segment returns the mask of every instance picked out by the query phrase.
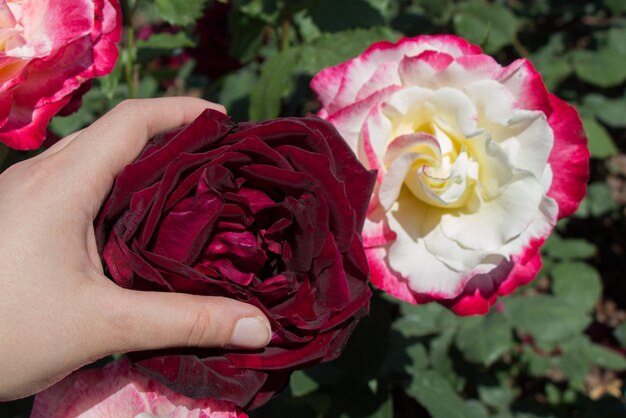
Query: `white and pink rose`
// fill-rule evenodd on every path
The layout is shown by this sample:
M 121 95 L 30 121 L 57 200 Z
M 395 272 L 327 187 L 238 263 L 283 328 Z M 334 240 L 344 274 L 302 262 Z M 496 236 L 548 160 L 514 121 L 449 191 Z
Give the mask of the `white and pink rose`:
M 546 90 L 540 75 L 528 60 L 521 59 L 503 67 L 475 46 L 456 36 L 438 35 L 403 39 L 397 43 L 382 42 L 374 44 L 357 58 L 320 72 L 311 83 L 323 106 L 319 115 L 333 123 L 365 165 L 378 171 L 377 185 L 371 202 L 363 235 L 374 285 L 410 303 L 440 302 L 462 315 L 485 313 L 497 298 L 532 280 L 541 268 L 539 249 L 559 219 L 573 213 L 586 193 L 589 155 L 581 122 L 575 109 Z
M 78 371 L 36 396 L 31 418 L 92 418 L 113 417 L 148 418 L 247 418 L 246 414 L 242 412 L 231 403 L 214 400 L 209 398 L 195 399 L 176 393 L 164 385 L 139 373 L 128 360 L 123 359 L 101 368 Z
M 114 68 L 118 53 L 117 44 L 121 34 L 121 14 L 118 0 L 86 0 L 64 1 L 42 0 L 0 0 L 0 141 L 13 148 L 23 150 L 39 148 L 45 138 L 47 125 L 51 118 L 65 107 L 83 84 L 94 77 L 108 74 Z

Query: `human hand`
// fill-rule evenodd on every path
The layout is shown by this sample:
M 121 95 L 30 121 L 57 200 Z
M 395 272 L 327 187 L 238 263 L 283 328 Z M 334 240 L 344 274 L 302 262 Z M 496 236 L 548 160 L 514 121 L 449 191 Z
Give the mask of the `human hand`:
M 269 322 L 258 308 L 232 299 L 169 293 L 133 291 L 119 287 L 104 275 L 95 240 L 93 222 L 118 173 L 137 157 L 149 138 L 158 133 L 189 123 L 206 108 L 224 111 L 223 107 L 195 98 L 164 98 L 125 101 L 87 128 L 63 139 L 40 155 L 12 166 L 0 175 L 0 357 L 0 401 L 23 397 L 44 389 L 79 367 L 113 353 L 181 346 L 234 346 L 242 348 L 261 348 L 269 342 L 271 335 Z

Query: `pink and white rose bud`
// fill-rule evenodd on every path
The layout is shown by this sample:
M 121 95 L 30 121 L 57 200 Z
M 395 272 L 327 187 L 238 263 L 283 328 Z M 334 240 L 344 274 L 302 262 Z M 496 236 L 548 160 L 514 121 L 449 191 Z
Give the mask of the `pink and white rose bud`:
M 94 77 L 108 74 L 114 68 L 118 53 L 117 46 L 121 33 L 121 15 L 118 0 L 0 0 L 0 141 L 11 147 L 22 150 L 38 148 L 44 140 L 48 121 L 67 104 L 81 85 Z
M 486 313 L 497 298 L 532 280 L 541 268 L 539 249 L 559 219 L 573 213 L 586 193 L 589 155 L 581 122 L 575 109 L 546 90 L 540 75 L 528 60 L 521 59 L 503 67 L 477 47 L 456 36 L 438 35 L 403 39 L 395 44 L 384 42 L 374 44 L 357 58 L 318 73 L 311 84 L 323 106 L 319 115 L 333 123 L 367 167 L 378 170 L 377 185 L 371 202 L 363 234 L 374 285 L 410 303 L 440 302 L 462 315 Z
M 247 418 L 247 415 L 237 409 L 233 404 L 208 398 L 192 399 L 174 392 L 162 384 L 139 373 L 128 360 L 111 363 L 103 368 L 78 371 L 46 390 L 38 394 L 35 400 L 31 418 L 98 418 L 107 417 L 152 418 Z

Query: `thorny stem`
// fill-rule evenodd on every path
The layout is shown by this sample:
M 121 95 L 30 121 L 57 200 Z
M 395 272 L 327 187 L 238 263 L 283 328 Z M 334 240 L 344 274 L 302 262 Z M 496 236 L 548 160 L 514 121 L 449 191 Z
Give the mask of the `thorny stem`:
M 133 25 L 133 14 L 139 2 L 135 0 L 133 6 L 130 5 L 131 1 L 129 0 L 123 0 L 121 3 L 122 7 L 124 24 L 126 28 L 125 75 L 125 79 L 128 86 L 129 93 L 129 97 L 133 98 L 137 97 L 138 83 L 138 70 L 135 61 L 135 33 Z
M 129 98 L 137 98 L 138 81 L 138 77 L 137 70 L 135 62 L 135 34 L 134 29 L 132 25 L 127 27 L 126 63 L 125 70 L 125 76 L 129 91 Z
M 285 50 L 289 48 L 289 38 L 291 14 L 291 0 L 285 0 L 283 17 L 282 22 L 281 45 L 281 50 Z

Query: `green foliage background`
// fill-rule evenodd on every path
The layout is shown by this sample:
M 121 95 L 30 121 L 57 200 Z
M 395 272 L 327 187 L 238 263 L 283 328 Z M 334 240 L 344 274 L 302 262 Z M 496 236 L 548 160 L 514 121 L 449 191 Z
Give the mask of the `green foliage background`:
M 233 0 L 227 18 L 228 53 L 240 63 L 240 67 L 213 78 L 194 70 L 201 50 L 191 54 L 205 28 L 195 25 L 212 1 L 166 0 L 125 0 L 125 33 L 118 65 L 113 74 L 95 81 L 93 89 L 84 96 L 82 109 L 73 115 L 52 120 L 51 130 L 60 137 L 85 126 L 124 98 L 190 94 L 223 103 L 236 120 L 259 120 L 284 115 L 302 116 L 320 107 L 307 87 L 312 76 L 321 69 L 356 56 L 372 42 L 422 34 L 456 33 L 479 45 L 504 65 L 519 57 L 529 58 L 541 72 L 549 89 L 577 106 L 583 118 L 592 154 L 590 192 L 574 218 L 560 223 L 544 249 L 544 269 L 532 284 L 503 299 L 487 316 L 459 318 L 438 305 L 412 306 L 377 293 L 372 301 L 372 313 L 359 327 L 339 361 L 295 373 L 287 390 L 266 406 L 249 414 L 253 417 L 431 417 L 435 418 L 476 417 L 626 417 L 623 381 L 626 369 L 626 256 L 626 223 L 623 218 L 626 188 L 626 0 L 567 1 L 555 0 Z M 31 399 L 0 405 L 1 417 L 28 416 Z M 34 154 L 0 148 L 2 168 Z M 137 35 L 149 25 L 169 28 L 143 39 Z

